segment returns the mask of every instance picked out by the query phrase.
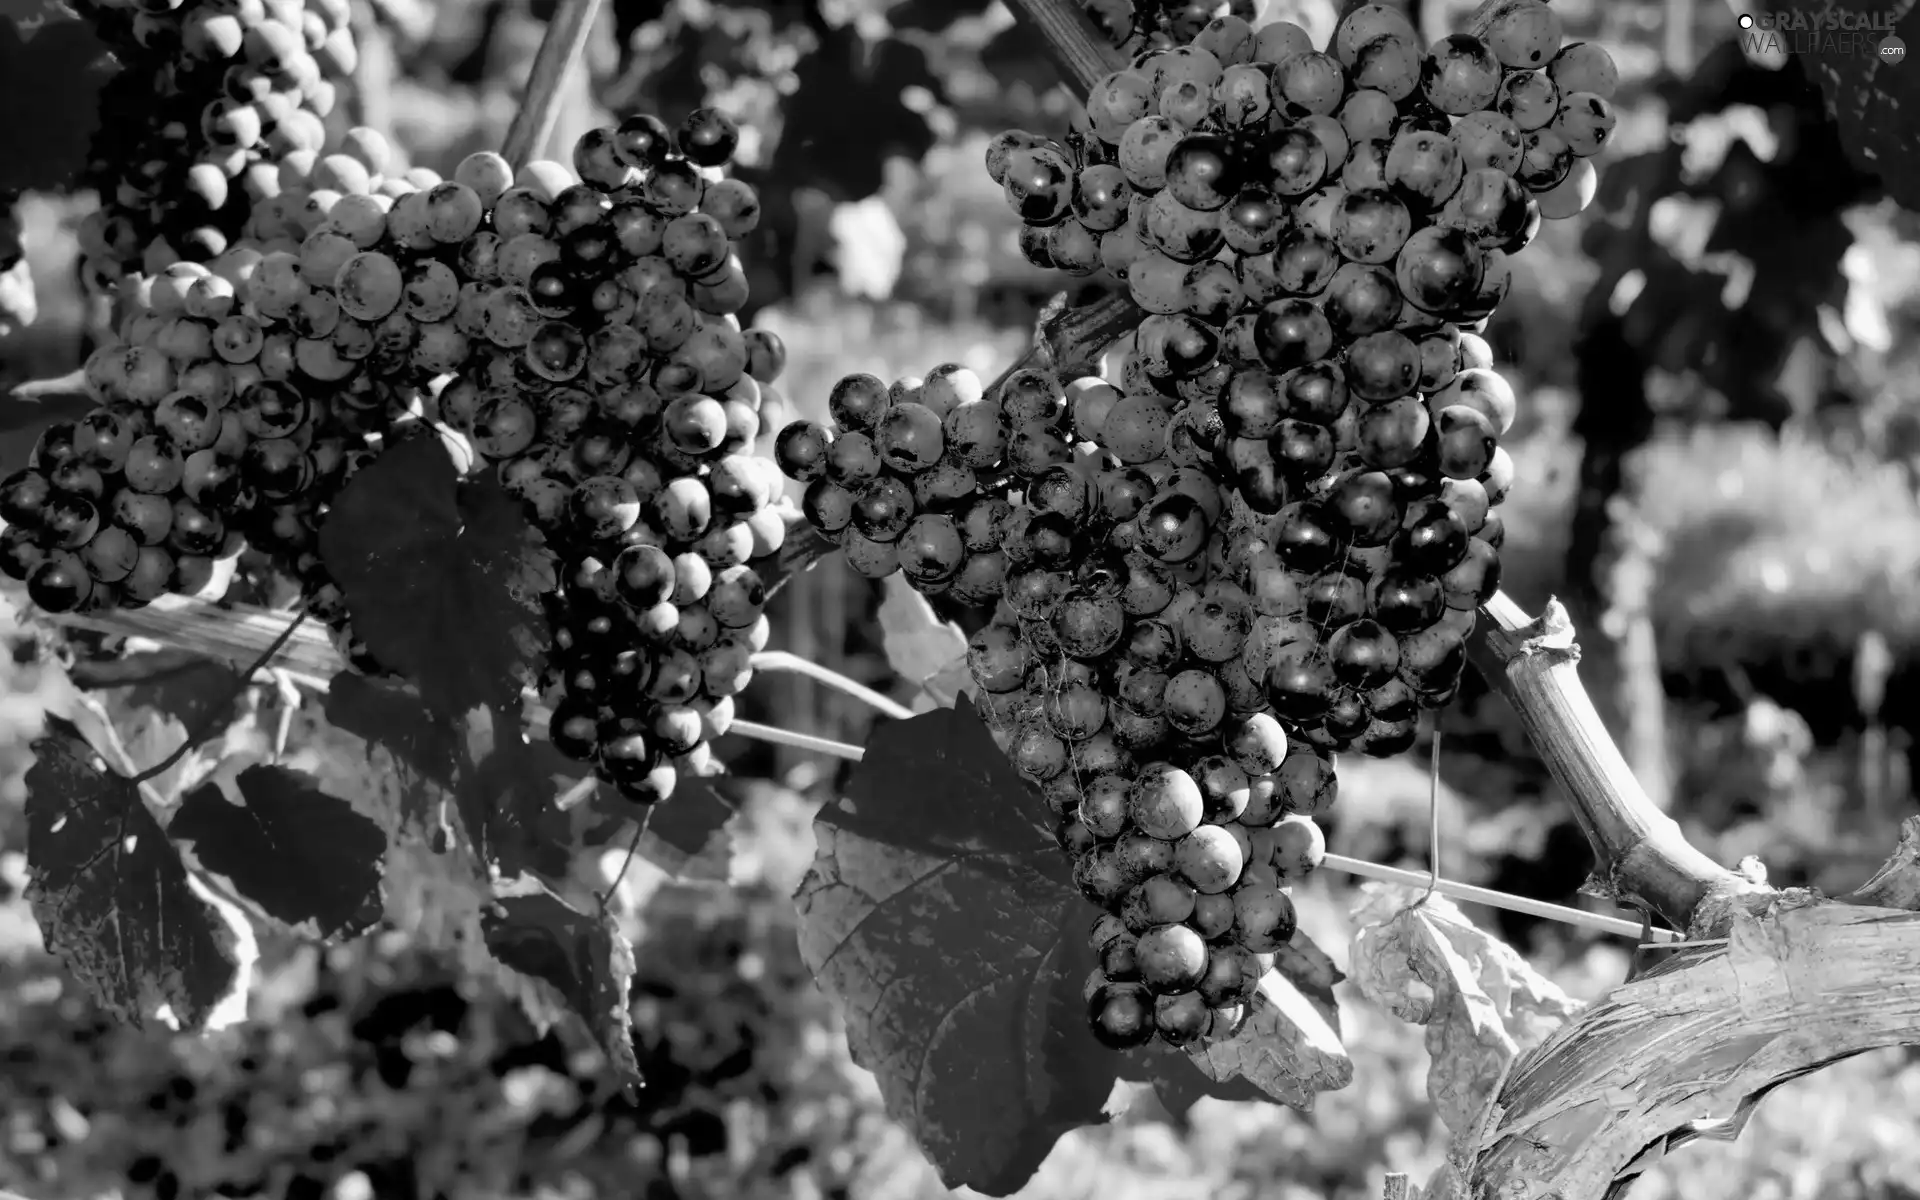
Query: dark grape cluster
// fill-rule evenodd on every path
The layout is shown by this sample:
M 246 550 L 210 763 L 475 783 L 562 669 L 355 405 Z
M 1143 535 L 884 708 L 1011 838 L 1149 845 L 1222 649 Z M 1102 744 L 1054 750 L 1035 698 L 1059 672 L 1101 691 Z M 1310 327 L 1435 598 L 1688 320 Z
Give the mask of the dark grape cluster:
M 778 469 L 753 453 L 763 406 L 785 362 L 785 348 L 772 333 L 742 330 L 735 315 L 747 298 L 747 281 L 733 242 L 753 229 L 761 212 L 754 189 L 722 172 L 738 146 L 739 130 L 722 112 L 700 108 L 676 128 L 646 114 L 586 133 L 574 147 L 572 168 L 537 162 L 511 179 L 495 155 L 474 156 L 455 175 L 477 187 L 489 220 L 448 261 L 459 288 L 450 303 L 464 350 L 432 408 L 521 502 L 561 559 L 561 587 L 548 599 L 553 625 L 551 742 L 640 804 L 664 800 L 682 773 L 710 773 L 709 741 L 730 726 L 735 695 L 751 680 L 751 656 L 767 644 L 767 584 L 758 567 L 783 544 Z M 402 256 L 394 279 L 420 271 Z
M 84 367 L 87 388 L 100 407 L 77 421 L 56 423 L 43 432 L 29 467 L 0 482 L 1 570 L 26 581 L 33 601 L 50 613 L 143 605 L 168 592 L 191 595 L 220 591 L 228 574 L 220 566 L 251 546 L 297 582 L 310 612 L 345 636 L 345 603 L 318 554 L 318 524 L 332 498 L 399 422 L 414 429 L 435 380 L 467 361 L 469 339 L 451 321 L 460 288 L 449 264 L 486 216 L 478 192 L 464 183 L 422 177 L 382 191 L 304 191 L 297 226 L 258 243 L 250 237 L 204 264 L 178 261 L 152 274 L 127 276 L 118 289 L 123 316 L 116 340 L 95 350 Z M 360 176 L 375 179 L 389 160 L 385 142 L 369 130 L 354 130 L 347 141 Z
M 1378 4 L 1353 8 L 1322 52 L 1297 25 L 1215 18 L 1186 46 L 1148 53 L 1093 88 L 1086 126 L 1060 143 L 1014 131 L 990 145 L 986 166 L 1023 222 L 1022 245 L 1034 263 L 1121 283 L 1144 314 L 1107 381 L 1017 371 L 985 395 L 956 397 L 933 381 L 847 377 L 829 398 L 832 426 L 798 422 L 781 433 L 777 461 L 806 486 L 804 513 L 868 575 L 901 570 L 917 588 L 998 606 L 968 655 L 983 711 L 1016 768 L 1045 795 L 1083 892 L 1105 909 L 1092 934 L 1103 965 L 1088 985 L 1093 1030 L 1114 1046 L 1229 1037 L 1294 922 L 1288 889 L 1325 854 L 1315 817 L 1334 801 L 1336 752 L 1393 755 L 1413 746 L 1420 710 L 1445 704 L 1457 688 L 1478 606 L 1495 591 L 1512 461 L 1499 442 L 1516 417 L 1516 399 L 1477 331 L 1508 288 L 1507 256 L 1526 246 L 1544 218 L 1572 215 L 1593 193 L 1592 155 L 1612 128 L 1613 64 L 1597 46 L 1562 46 L 1557 17 L 1536 0 L 1513 0 L 1489 15 L 1486 38 L 1458 35 L 1427 48 L 1403 14 Z
M 399 431 L 438 428 L 466 442 L 470 471 L 492 471 L 560 555 L 562 585 L 548 598 L 554 638 L 551 740 L 639 803 L 664 799 L 682 770 L 708 771 L 707 741 L 722 732 L 767 635 L 767 585 L 756 568 L 785 538 L 778 469 L 751 451 L 787 352 L 775 335 L 738 326 L 748 284 L 733 242 L 753 229 L 761 211 L 754 189 L 724 174 L 740 132 L 722 112 L 700 108 L 676 128 L 646 114 L 583 135 L 568 166 L 535 161 L 517 173 L 496 153 L 470 155 L 447 181 L 425 170 L 389 177 L 386 143 L 364 129 L 315 164 L 281 163 L 287 189 L 253 209 L 242 242 L 204 265 L 181 261 L 126 283 L 120 340 L 90 357 L 85 378 L 101 409 L 46 432 L 29 468 L 0 483 L 6 569 L 50 612 L 105 608 L 218 587 L 216 564 L 251 545 L 297 581 L 308 610 L 335 627 L 353 661 L 372 667 L 347 631 L 344 599 L 317 552 L 317 525 L 350 474 Z
M 1293 745 L 1240 661 L 1256 615 L 1243 589 L 1213 567 L 1252 531 L 1228 520 L 1226 491 L 1183 436 L 1170 436 L 1163 405 L 1117 451 L 1094 435 L 1137 407 L 1115 386 L 1094 377 L 1063 384 L 1048 370 L 1018 369 L 984 393 L 972 372 L 950 364 L 889 386 L 870 374 L 845 377 L 828 398 L 832 425 L 795 421 L 776 440 L 776 462 L 806 486 L 802 512 L 869 577 L 901 571 L 919 591 L 995 607 L 993 620 L 970 639 L 969 662 L 982 712 L 1018 770 L 1044 793 L 1083 890 L 1109 910 L 1098 940 L 1119 929 L 1141 957 L 1109 964 L 1122 991 L 1100 998 L 1103 1037 L 1130 1045 L 1160 1033 L 1177 1045 L 1231 1032 L 1295 922 L 1286 886 L 1316 866 L 1323 843 L 1310 818 L 1333 801 L 1332 759 L 1308 744 Z
M 100 118 L 84 181 L 99 192 L 102 207 L 82 224 L 83 276 L 91 287 L 106 294 L 129 272 L 156 272 L 178 261 L 209 262 L 240 243 L 254 206 L 285 191 L 282 162 L 313 174 L 313 186 L 344 192 L 373 190 L 368 168 L 356 160 L 333 160 L 340 173 L 318 163 L 339 81 L 351 75 L 358 59 L 348 0 L 186 0 L 157 4 L 121 0 L 87 0 L 79 6 L 123 66 L 100 96 Z
M 775 461 L 786 475 L 805 484 L 801 507 L 812 528 L 841 546 L 854 570 L 877 580 L 900 570 L 926 595 L 952 594 L 969 605 L 991 605 L 999 599 L 1009 563 L 999 531 L 1010 510 L 1005 497 L 1009 482 L 1070 460 L 1069 437 L 1063 424 L 1064 396 L 1050 374 L 1019 372 L 990 398 L 977 374 L 961 364 L 941 364 L 923 378 L 902 378 L 890 384 L 868 373 L 840 379 L 827 400 L 831 425 L 802 420 L 786 425 L 775 441 Z

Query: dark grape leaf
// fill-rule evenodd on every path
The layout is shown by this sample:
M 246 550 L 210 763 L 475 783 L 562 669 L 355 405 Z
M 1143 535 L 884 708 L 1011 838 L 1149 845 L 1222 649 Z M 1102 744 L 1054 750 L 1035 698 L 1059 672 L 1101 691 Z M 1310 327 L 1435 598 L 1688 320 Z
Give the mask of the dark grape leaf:
M 1864 171 L 1879 176 L 1891 198 L 1909 209 L 1920 209 L 1920 119 L 1920 67 L 1906 60 L 1905 50 L 1894 60 L 1868 53 L 1838 37 L 1818 38 L 1813 33 L 1786 31 L 1772 34 L 1797 55 L 1822 91 L 1848 156 Z M 1827 0 L 1825 13 L 1884 20 L 1888 13 L 1900 11 L 1892 31 L 1905 46 L 1920 42 L 1920 7 L 1910 3 L 1895 5 L 1886 0 Z M 1863 37 L 1878 44 L 1882 31 L 1876 27 L 1861 25 L 1872 32 L 1846 35 L 1855 40 Z M 1741 36 L 1762 35 L 1756 29 Z
M 376 823 L 354 810 L 347 801 L 326 792 L 314 776 L 277 766 L 251 765 L 242 770 L 233 782 L 245 806 L 231 802 L 220 787 L 209 784 L 191 790 L 169 823 L 168 836 L 190 844 L 195 858 L 205 870 L 229 879 L 238 892 L 276 920 L 322 941 L 350 938 L 368 931 L 383 915 L 382 870 L 388 839 Z
M 243 1018 L 254 953 L 251 936 L 238 916 L 195 889 L 184 864 L 130 780 L 106 769 L 73 723 L 49 713 L 46 735 L 32 743 L 35 760 L 26 777 L 28 899 L 47 946 L 107 1012 L 138 1027 L 153 1019 L 181 1029 L 205 1029 Z
M 99 94 L 119 69 L 106 44 L 96 34 L 91 21 L 46 19 L 46 6 L 8 0 L 0 11 L 0 111 L 10 115 L 0 126 L 0 190 L 62 191 L 71 186 L 86 165 L 91 140 L 99 125 Z
M 862 837 L 907 850 L 947 857 L 979 856 L 989 861 L 1015 859 L 1071 891 L 1070 870 L 1042 819 L 1044 803 L 1008 763 L 969 699 L 961 696 L 953 708 L 930 711 L 906 721 L 878 723 L 868 741 L 864 757 L 849 780 L 843 803 L 823 808 L 816 821 L 848 827 Z M 982 819 L 990 811 L 996 819 Z
M 1124 1057 L 1093 1040 L 1087 1025 L 1087 980 L 1099 963 L 1086 935 L 1098 914 L 1078 895 L 1063 903 L 1057 918 L 1057 936 L 1033 979 L 1023 1011 L 1022 1035 L 1027 1091 L 1045 1112 L 1098 1114 L 1080 1123 L 1101 1125 L 1110 1119 L 1104 1108 L 1116 1079 L 1124 1073 Z
M 516 875 L 529 871 L 552 877 L 565 876 L 572 865 L 572 822 L 556 803 L 559 796 L 579 776 L 580 766 L 564 758 L 545 741 L 530 743 L 519 734 L 517 711 L 500 710 L 494 724 L 495 742 L 479 761 L 463 771 L 454 792 L 457 810 L 482 861 L 497 864 L 504 875 Z
M 417 690 L 396 680 L 371 678 L 354 672 L 344 672 L 333 677 L 323 702 L 326 719 L 336 728 L 384 748 L 423 777 L 450 788 L 463 750 L 457 724 L 427 709 Z
M 582 1017 L 608 1054 L 617 1078 L 629 1089 L 641 1087 L 642 1082 L 634 1046 L 627 998 L 635 966 L 632 948 L 610 914 L 591 915 L 577 910 L 538 881 L 522 877 L 497 882 L 494 904 L 481 918 L 485 943 L 496 960 L 513 970 L 555 986 L 571 1009 Z
M 345 593 L 354 628 L 374 657 L 417 684 L 428 709 L 448 717 L 513 701 L 532 679 L 547 646 L 547 626 L 539 598 L 555 587 L 553 557 L 514 501 L 490 475 L 463 483 L 437 437 L 403 439 L 360 471 L 335 503 L 319 534 L 323 560 Z
M 965 697 L 954 707 L 875 727 L 849 785 L 850 799 L 830 805 L 816 818 L 816 860 L 796 894 L 802 954 L 818 983 L 842 1004 L 854 1060 L 877 1075 L 888 1114 L 912 1132 L 946 1184 L 1002 1197 L 1023 1188 L 1064 1131 L 1099 1121 L 1122 1060 L 1093 1042 L 1075 990 L 1085 977 L 1066 940 L 1083 940 L 1094 912 L 1072 887 L 1063 856 L 1036 818 L 1040 803 L 1007 762 Z

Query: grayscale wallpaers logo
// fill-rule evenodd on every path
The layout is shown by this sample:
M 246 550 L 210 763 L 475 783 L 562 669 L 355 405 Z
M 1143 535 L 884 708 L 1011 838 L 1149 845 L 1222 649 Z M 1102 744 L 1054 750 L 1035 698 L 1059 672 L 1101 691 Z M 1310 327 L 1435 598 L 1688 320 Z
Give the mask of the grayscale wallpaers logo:
M 1816 12 L 1790 9 L 1743 14 L 1738 18 L 1742 47 L 1751 53 L 1801 53 L 1854 54 L 1876 57 L 1882 64 L 1895 65 L 1905 61 L 1906 42 L 1894 32 L 1895 18 L 1891 13 L 1860 13 L 1832 9 Z

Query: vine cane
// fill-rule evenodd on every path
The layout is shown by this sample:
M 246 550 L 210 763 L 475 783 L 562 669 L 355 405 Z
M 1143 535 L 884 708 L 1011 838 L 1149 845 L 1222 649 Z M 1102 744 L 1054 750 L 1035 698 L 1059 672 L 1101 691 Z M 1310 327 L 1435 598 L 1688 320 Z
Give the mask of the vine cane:
M 550 140 L 557 121 L 560 94 L 574 65 L 583 57 L 586 42 L 597 20 L 603 0 L 559 0 L 534 58 L 522 103 L 504 139 L 501 153 L 517 172 L 537 156 Z

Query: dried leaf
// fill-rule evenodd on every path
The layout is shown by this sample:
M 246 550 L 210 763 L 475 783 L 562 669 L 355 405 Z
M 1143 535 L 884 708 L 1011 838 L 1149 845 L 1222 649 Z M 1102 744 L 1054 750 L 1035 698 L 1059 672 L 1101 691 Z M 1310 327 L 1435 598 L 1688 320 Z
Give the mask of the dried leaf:
M 966 665 L 966 637 L 956 624 L 941 620 L 924 597 L 896 573 L 885 581 L 886 594 L 878 613 L 888 664 L 898 676 L 921 688 L 937 707 L 951 707 L 959 695 L 971 688 L 971 677 Z
M 1354 911 L 1356 929 L 1350 953 L 1354 979 L 1366 996 L 1409 1023 L 1427 1026 L 1426 1045 L 1432 1057 L 1427 1091 L 1443 1122 L 1458 1136 L 1474 1130 L 1493 1091 L 1518 1053 L 1544 1040 L 1582 1008 L 1508 946 L 1473 925 L 1450 901 L 1437 895 L 1412 908 L 1421 893 L 1416 889 L 1369 883 Z

